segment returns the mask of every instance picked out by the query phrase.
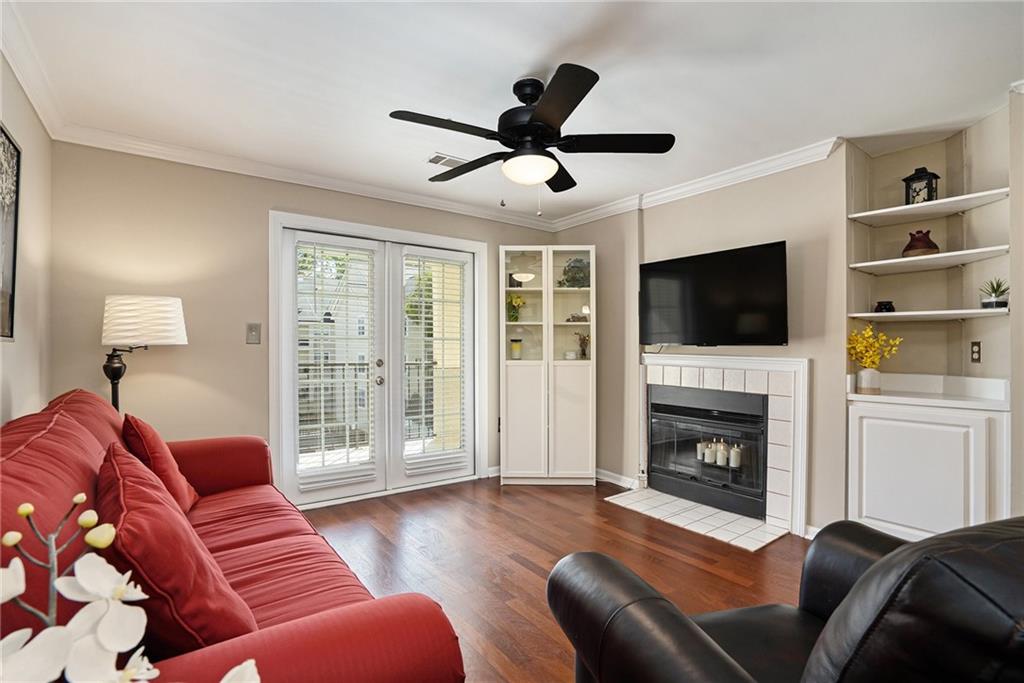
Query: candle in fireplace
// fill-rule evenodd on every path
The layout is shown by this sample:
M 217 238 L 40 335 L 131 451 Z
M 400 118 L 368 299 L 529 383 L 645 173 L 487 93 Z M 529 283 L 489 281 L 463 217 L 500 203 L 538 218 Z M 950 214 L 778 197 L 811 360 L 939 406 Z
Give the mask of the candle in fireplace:
M 716 456 L 716 465 L 724 467 L 728 465 L 728 448 L 723 439 L 718 445 Z
M 734 444 L 730 450 L 729 459 L 728 463 L 730 468 L 738 468 L 741 466 L 742 452 L 742 447 L 738 444 Z

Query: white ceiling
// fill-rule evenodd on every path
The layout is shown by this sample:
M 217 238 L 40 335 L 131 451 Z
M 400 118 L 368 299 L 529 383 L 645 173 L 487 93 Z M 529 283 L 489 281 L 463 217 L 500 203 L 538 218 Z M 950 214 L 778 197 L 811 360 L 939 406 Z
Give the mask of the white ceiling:
M 130 135 L 137 147 L 155 143 L 253 161 L 395 192 L 414 193 L 494 212 L 503 198 L 509 218 L 533 219 L 539 194 L 545 220 L 557 219 L 632 195 L 658 190 L 836 136 L 903 139 L 920 131 L 947 130 L 973 122 L 1005 104 L 1009 84 L 1024 77 L 1024 2 L 981 4 L 310 4 L 16 3 L 16 28 L 22 32 L 19 62 L 31 56 L 42 82 L 26 86 L 35 101 L 51 98 L 47 124 L 58 139 L 114 141 Z M 601 80 L 564 127 L 564 132 L 673 132 L 678 142 L 668 155 L 560 155 L 580 185 L 559 195 L 511 184 L 495 165 L 448 183 L 428 183 L 426 178 L 443 169 L 425 162 L 435 151 L 471 159 L 499 148 L 489 141 L 389 119 L 391 109 L 409 109 L 493 128 L 499 112 L 517 104 L 509 88 L 525 74 L 546 78 L 565 60 L 585 65 L 600 73 Z

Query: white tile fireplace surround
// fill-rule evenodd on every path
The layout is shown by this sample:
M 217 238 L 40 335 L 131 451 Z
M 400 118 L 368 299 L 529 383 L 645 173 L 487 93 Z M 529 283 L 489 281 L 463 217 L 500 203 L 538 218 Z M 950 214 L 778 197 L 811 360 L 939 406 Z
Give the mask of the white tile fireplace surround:
M 807 472 L 809 359 L 800 358 L 657 354 L 644 354 L 645 384 L 651 384 L 723 390 L 764 395 L 768 396 L 768 432 L 766 492 L 766 524 L 773 529 L 782 528 L 801 536 L 806 536 L 806 488 Z M 645 399 L 642 432 L 644 436 L 640 466 L 646 471 L 647 450 L 646 435 L 647 416 Z M 646 487 L 646 477 L 640 474 L 640 487 Z

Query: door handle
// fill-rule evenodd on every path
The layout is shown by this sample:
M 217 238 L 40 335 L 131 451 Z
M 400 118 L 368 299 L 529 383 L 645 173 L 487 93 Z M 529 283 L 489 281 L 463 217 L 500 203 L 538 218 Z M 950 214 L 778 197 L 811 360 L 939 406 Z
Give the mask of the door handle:
M 377 376 L 375 380 L 375 382 L 378 386 L 383 385 L 385 381 L 383 376 Z

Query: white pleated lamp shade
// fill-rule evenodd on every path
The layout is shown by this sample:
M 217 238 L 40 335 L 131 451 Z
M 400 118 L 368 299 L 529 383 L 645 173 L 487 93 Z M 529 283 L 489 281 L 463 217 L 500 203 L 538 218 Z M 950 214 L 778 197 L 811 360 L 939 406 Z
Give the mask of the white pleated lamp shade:
M 102 345 L 122 347 L 168 345 L 187 345 L 187 338 L 181 299 L 176 297 L 125 295 L 108 295 L 105 300 L 102 336 Z

